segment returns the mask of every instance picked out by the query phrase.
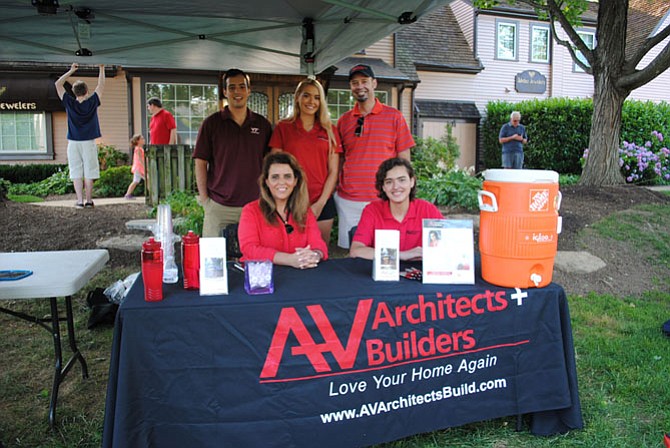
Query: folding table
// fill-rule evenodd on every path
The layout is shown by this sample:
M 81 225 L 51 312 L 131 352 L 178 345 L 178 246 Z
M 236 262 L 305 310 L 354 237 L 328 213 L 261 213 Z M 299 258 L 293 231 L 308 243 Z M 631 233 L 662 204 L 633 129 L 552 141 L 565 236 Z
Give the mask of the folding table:
M 71 298 L 95 276 L 105 265 L 109 258 L 108 250 L 74 250 L 66 251 L 0 253 L 0 270 L 32 270 L 33 275 L 14 281 L 0 281 L 0 300 L 16 300 L 50 298 L 51 314 L 49 318 L 42 318 L 0 307 L 1 312 L 38 324 L 52 334 L 55 354 L 54 373 L 49 411 L 49 423 L 52 428 L 55 424 L 55 416 L 59 387 L 76 360 L 81 364 L 83 378 L 89 377 L 86 361 L 76 345 Z M 60 321 L 66 321 L 69 346 L 73 354 L 63 367 L 63 361 L 60 328 Z M 60 317 L 57 297 L 65 297 L 65 317 Z

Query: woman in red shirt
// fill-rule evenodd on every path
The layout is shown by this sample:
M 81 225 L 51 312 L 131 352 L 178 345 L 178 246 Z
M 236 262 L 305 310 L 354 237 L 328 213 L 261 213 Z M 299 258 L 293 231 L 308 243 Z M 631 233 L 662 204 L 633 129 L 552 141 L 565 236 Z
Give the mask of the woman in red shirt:
M 267 155 L 264 160 L 262 174 L 259 180 L 261 198 L 244 206 L 241 215 L 238 230 L 238 235 L 242 256 L 241 260 L 271 260 L 274 264 L 290 266 L 302 269 L 316 267 L 320 261 L 327 259 L 328 254 L 327 247 L 321 236 L 315 217 L 309 206 L 305 174 L 295 158 L 290 154 L 282 152 Z
M 443 219 L 442 214 L 436 206 L 427 201 L 415 198 L 416 182 L 415 174 L 411 163 L 403 158 L 392 158 L 382 162 L 377 171 L 375 184 L 380 199 L 372 202 L 365 207 L 355 233 L 350 249 L 350 256 L 369 259 L 374 259 L 375 235 L 375 229 L 399 230 L 400 234 L 400 260 L 408 260 L 422 258 L 422 219 Z
M 309 78 L 299 83 L 294 94 L 293 109 L 290 117 L 277 123 L 269 144 L 273 152 L 285 151 L 294 155 L 306 174 L 310 206 L 317 219 L 323 240 L 329 242 L 336 210 L 332 195 L 336 185 L 339 167 L 339 154 L 342 150 L 337 129 L 331 122 L 323 88 L 317 80 Z

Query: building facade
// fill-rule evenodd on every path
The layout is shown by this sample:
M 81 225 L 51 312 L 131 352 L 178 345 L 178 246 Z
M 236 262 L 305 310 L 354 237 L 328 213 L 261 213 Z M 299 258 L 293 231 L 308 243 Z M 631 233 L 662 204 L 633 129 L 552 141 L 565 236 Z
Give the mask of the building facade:
M 377 97 L 383 102 L 399 109 L 405 117 L 413 133 L 421 137 L 441 137 L 449 124 L 461 150 L 458 166 L 482 168 L 478 155 L 480 122 L 485 118 L 487 102 L 501 100 L 512 102 L 553 97 L 592 97 L 593 79 L 573 62 L 567 50 L 553 41 L 548 22 L 539 19 L 533 10 L 516 5 L 479 10 L 468 0 L 455 0 L 413 24 L 342 61 L 319 76 L 328 92 L 329 109 L 335 120 L 353 105 L 347 78 L 349 67 L 364 61 L 372 66 L 378 78 Z M 121 151 L 129 151 L 129 138 L 137 132 L 148 138 L 147 99 L 155 95 L 162 100 L 165 108 L 175 115 L 180 143 L 194 144 L 202 119 L 225 105 L 221 93 L 221 71 L 195 71 L 114 67 L 106 68 L 107 81 L 99 113 L 102 135 L 99 143 L 112 146 Z M 20 63 L 0 65 L 0 163 L 66 163 L 66 116 L 52 83 L 69 67 Z M 303 76 L 252 74 L 251 109 L 266 116 L 273 124 L 290 113 L 294 89 Z M 670 22 L 670 6 L 642 0 L 631 0 L 632 11 L 629 17 L 629 41 L 631 49 L 643 38 L 656 33 Z M 630 98 L 652 101 L 670 100 L 670 72 L 666 71 L 650 83 L 634 91 Z M 597 45 L 595 38 L 596 13 L 594 9 L 587 12 L 578 31 L 588 45 Z M 92 89 L 97 83 L 97 66 L 80 68 L 73 78 L 85 80 Z M 639 64 L 644 67 L 666 44 L 667 38 Z M 558 37 L 565 38 L 564 31 L 558 28 Z

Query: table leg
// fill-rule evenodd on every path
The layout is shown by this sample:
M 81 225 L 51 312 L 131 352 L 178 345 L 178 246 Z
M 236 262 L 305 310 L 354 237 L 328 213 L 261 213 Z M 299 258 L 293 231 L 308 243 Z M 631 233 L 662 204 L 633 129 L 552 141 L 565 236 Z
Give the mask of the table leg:
M 61 383 L 76 360 L 80 362 L 82 369 L 82 374 L 83 378 L 88 378 L 88 370 L 86 362 L 83 356 L 77 347 L 75 338 L 73 316 L 72 310 L 71 297 L 67 296 L 65 299 L 66 307 L 66 319 L 69 344 L 73 354 L 63 368 L 62 347 L 60 332 L 60 318 L 56 298 L 51 298 L 51 311 L 52 335 L 54 343 L 55 360 L 52 390 L 50 401 L 49 414 L 49 423 L 50 427 L 55 428 L 56 410 L 59 388 Z
M 49 425 L 53 428 L 55 424 L 55 415 L 58 393 L 61 380 L 62 370 L 62 356 L 59 317 L 57 304 L 57 300 L 55 297 L 50 299 L 51 305 L 52 334 L 54 345 L 55 361 L 53 382 L 50 400 L 49 415 Z
M 77 347 L 74 329 L 73 315 L 72 308 L 71 297 L 67 296 L 65 299 L 66 303 L 66 313 L 68 337 L 70 348 L 73 354 L 71 359 L 65 367 L 65 373 L 69 369 L 69 365 L 76 359 L 80 362 L 82 370 L 82 378 L 89 378 L 87 364 L 82 354 Z

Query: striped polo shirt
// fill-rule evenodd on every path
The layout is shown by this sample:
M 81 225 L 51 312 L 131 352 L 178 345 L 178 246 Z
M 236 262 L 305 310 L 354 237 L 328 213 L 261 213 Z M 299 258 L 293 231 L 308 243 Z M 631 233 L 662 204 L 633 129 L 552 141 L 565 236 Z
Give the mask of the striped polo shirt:
M 364 119 L 363 128 L 361 136 L 355 136 L 358 120 L 361 115 L 358 102 L 354 107 L 339 118 L 337 125 L 344 153 L 344 162 L 339 176 L 338 195 L 345 199 L 355 201 L 368 202 L 378 198 L 375 186 L 375 175 L 379 166 L 384 160 L 391 158 L 415 145 L 405 120 L 401 113 L 397 109 L 384 105 L 377 100 L 373 109 Z

